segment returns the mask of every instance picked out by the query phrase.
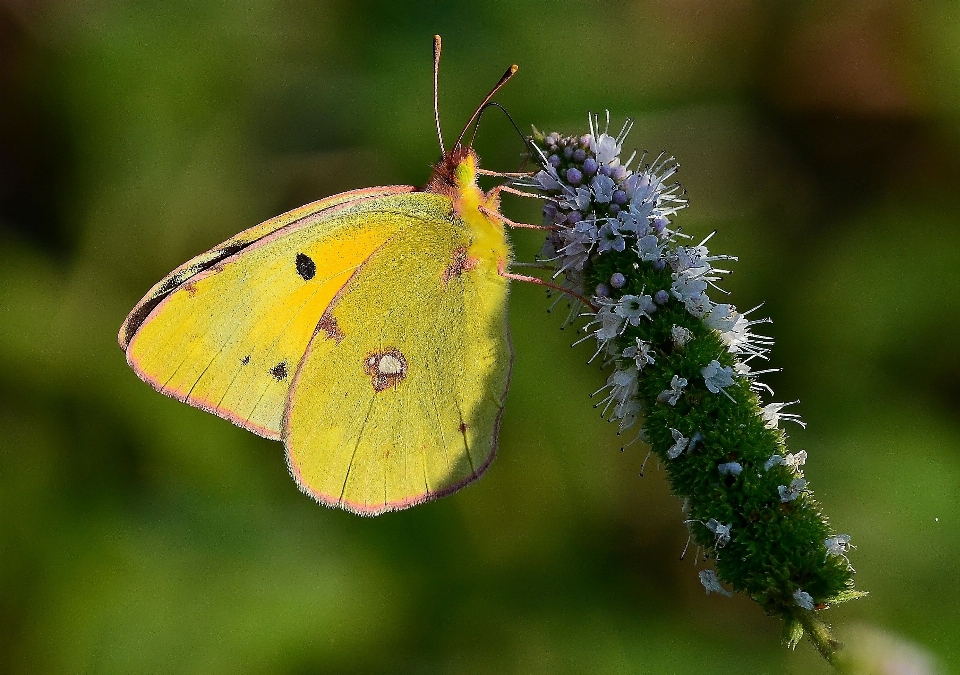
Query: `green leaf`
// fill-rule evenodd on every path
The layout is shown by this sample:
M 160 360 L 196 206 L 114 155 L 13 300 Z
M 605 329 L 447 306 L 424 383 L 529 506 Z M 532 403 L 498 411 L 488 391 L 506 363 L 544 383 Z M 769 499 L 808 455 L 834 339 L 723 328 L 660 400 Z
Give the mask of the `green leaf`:
M 864 591 L 850 590 L 845 590 L 825 600 L 825 604 L 834 605 L 853 600 L 862 598 L 868 595 L 869 593 Z
M 800 621 L 792 617 L 786 620 L 783 632 L 783 640 L 787 647 L 791 649 L 795 649 L 802 639 L 804 635 L 804 629 Z

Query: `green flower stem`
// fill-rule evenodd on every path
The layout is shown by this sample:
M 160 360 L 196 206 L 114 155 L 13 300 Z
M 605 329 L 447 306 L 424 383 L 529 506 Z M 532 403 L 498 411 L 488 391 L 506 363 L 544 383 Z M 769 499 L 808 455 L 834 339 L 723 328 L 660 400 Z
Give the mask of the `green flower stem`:
M 840 669 L 840 656 L 842 648 L 842 644 L 834 638 L 829 626 L 815 612 L 800 610 L 795 614 L 795 619 L 798 621 L 817 650 L 828 663 Z

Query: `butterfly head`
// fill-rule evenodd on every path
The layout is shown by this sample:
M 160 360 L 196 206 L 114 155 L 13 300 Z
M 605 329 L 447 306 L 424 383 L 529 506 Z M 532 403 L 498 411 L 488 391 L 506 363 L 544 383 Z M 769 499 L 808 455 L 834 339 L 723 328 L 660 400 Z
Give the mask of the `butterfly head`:
M 466 147 L 458 144 L 448 152 L 434 165 L 430 179 L 425 186 L 425 190 L 453 196 L 473 191 L 480 191 L 476 181 L 478 162 L 478 157 L 475 151 L 470 147 Z

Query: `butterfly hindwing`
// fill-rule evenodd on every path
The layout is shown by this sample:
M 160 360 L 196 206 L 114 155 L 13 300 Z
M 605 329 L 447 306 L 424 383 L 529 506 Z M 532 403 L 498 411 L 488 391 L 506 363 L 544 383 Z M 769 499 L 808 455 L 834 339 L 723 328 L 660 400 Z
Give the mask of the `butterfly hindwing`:
M 390 213 L 389 201 L 413 188 L 387 187 L 348 193 L 295 210 L 244 232 L 179 268 L 158 284 L 131 313 L 120 332 L 121 345 L 126 344 L 127 359 L 138 375 L 163 393 L 209 411 L 268 438 L 279 439 L 290 384 L 325 309 L 358 268 L 404 224 Z
M 368 259 L 329 307 L 298 371 L 291 393 L 284 434 L 290 468 L 302 489 L 324 503 L 369 515 L 409 506 L 450 492 L 478 477 L 492 461 L 512 357 L 506 317 L 507 286 L 492 261 L 472 258 L 470 233 L 451 212 L 449 198 L 419 193 L 414 199 L 404 199 L 409 217 L 419 222 L 383 245 Z

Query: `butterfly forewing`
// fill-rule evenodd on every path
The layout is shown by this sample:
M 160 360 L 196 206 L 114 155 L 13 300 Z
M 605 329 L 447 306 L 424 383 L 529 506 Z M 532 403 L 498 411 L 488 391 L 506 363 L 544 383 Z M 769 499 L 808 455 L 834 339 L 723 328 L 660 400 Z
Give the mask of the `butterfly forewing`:
M 279 217 L 253 228 L 187 263 L 158 284 L 133 311 L 121 331 L 121 345 L 128 331 L 127 359 L 137 373 L 161 392 L 229 419 L 240 426 L 270 438 L 279 438 L 291 381 L 325 308 L 361 265 L 398 230 L 397 219 L 383 215 L 383 196 L 413 189 L 396 186 L 340 195 Z M 231 256 L 223 254 L 239 247 Z

